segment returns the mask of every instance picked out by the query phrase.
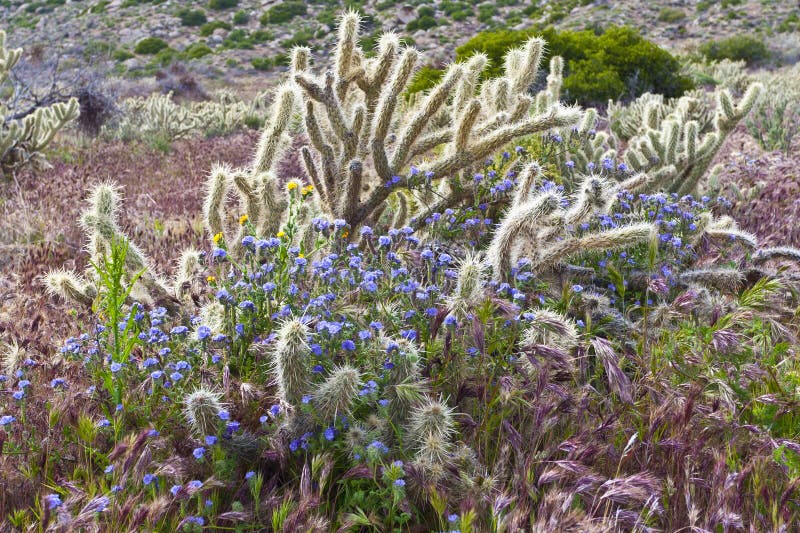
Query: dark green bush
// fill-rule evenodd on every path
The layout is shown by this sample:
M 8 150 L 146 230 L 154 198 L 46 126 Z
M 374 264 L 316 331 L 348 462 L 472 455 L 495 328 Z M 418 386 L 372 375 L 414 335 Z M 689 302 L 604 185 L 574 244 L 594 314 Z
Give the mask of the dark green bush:
M 301 29 L 294 34 L 291 38 L 281 41 L 281 46 L 286 49 L 290 49 L 296 46 L 307 46 L 311 40 L 314 36 L 313 32 L 309 29 Z
M 106 7 L 111 3 L 110 0 L 101 0 L 89 8 L 89 12 L 93 14 L 98 14 L 106 12 Z
M 273 24 L 282 24 L 288 22 L 297 16 L 301 16 L 307 14 L 307 5 L 303 2 L 294 0 L 281 3 L 272 7 L 263 14 L 259 20 L 262 25 Z
M 551 27 L 543 30 L 501 31 L 483 32 L 456 49 L 456 61 L 462 61 L 477 52 L 486 53 L 490 60 L 485 76 L 492 77 L 501 75 L 504 56 L 507 50 L 521 45 L 533 35 L 541 35 L 548 43 L 545 55 L 545 66 L 552 55 L 562 56 L 565 61 L 564 99 L 569 102 L 576 101 L 583 105 L 603 104 L 609 99 L 631 99 L 645 92 L 659 93 L 669 97 L 681 95 L 693 86 L 690 79 L 680 74 L 679 61 L 668 52 L 642 37 L 633 29 L 626 27 L 613 27 L 599 35 L 592 31 L 557 31 Z
M 406 30 L 410 32 L 421 30 L 426 30 L 437 26 L 438 24 L 436 18 L 432 16 L 426 15 L 413 20 L 409 22 L 406 26 Z
M 209 0 L 208 7 L 213 10 L 223 10 L 233 8 L 238 6 L 238 0 Z
M 686 13 L 682 10 L 677 8 L 667 7 L 663 7 L 659 12 L 658 16 L 658 20 L 662 22 L 671 23 L 677 22 L 686 18 Z
M 223 46 L 227 48 L 236 49 L 251 49 L 255 46 L 253 42 L 247 31 L 247 30 L 239 28 L 231 31 L 222 42 Z
M 199 31 L 200 36 L 205 37 L 211 36 L 216 29 L 221 28 L 227 30 L 231 30 L 232 26 L 228 23 L 223 21 L 215 20 L 202 25 Z
M 251 59 L 251 63 L 253 67 L 257 70 L 262 71 L 269 71 L 275 66 L 272 57 L 256 57 Z
M 279 66 L 284 66 L 289 64 L 289 57 L 285 54 L 280 54 L 276 56 L 272 57 L 251 58 L 251 65 L 257 70 L 263 71 L 267 71 Z
M 263 120 L 259 117 L 251 115 L 247 115 L 244 120 L 244 125 L 248 128 L 254 130 L 260 130 L 263 125 Z
M 193 43 L 185 48 L 182 52 L 183 56 L 188 59 L 199 59 L 214 52 L 206 45 L 202 43 Z
M 191 9 L 185 8 L 178 11 L 177 15 L 180 20 L 182 25 L 192 27 L 201 26 L 207 22 L 207 18 L 203 10 L 197 9 Z
M 171 64 L 175 61 L 179 59 L 179 53 L 174 49 L 168 47 L 160 50 L 154 56 L 152 63 L 163 67 L 167 66 Z
M 263 43 L 272 40 L 274 37 L 273 33 L 269 31 L 260 29 L 254 31 L 250 34 L 252 41 L 257 44 Z
M 777 30 L 780 33 L 784 33 L 796 31 L 800 30 L 800 16 L 796 13 L 792 13 L 778 25 Z
M 409 95 L 426 90 L 432 87 L 441 80 L 443 74 L 442 70 L 426 66 L 424 66 L 417 71 L 408 86 L 407 91 L 407 95 Z
M 162 50 L 168 48 L 168 44 L 164 40 L 154 37 L 148 37 L 139 41 L 135 46 L 134 51 L 136 54 L 147 55 L 153 55 L 158 53 Z
M 484 24 L 488 24 L 492 22 L 494 16 L 498 14 L 498 9 L 494 4 L 490 3 L 485 3 L 478 6 L 478 20 Z
M 129 51 L 124 49 L 119 49 L 114 52 L 112 56 L 115 61 L 120 62 L 124 61 L 131 58 L 135 57 L 135 55 Z
M 465 1 L 457 1 L 445 0 L 440 3 L 440 9 L 450 18 L 455 21 L 460 21 L 474 15 L 473 7 Z
M 234 24 L 239 25 L 243 25 L 248 23 L 250 18 L 248 12 L 244 10 L 238 10 L 234 15 L 232 20 Z
M 744 60 L 749 66 L 760 64 L 766 61 L 770 58 L 770 53 L 764 42 L 754 37 L 747 35 L 736 35 L 724 39 L 712 41 L 703 44 L 700 48 L 700 53 L 708 59 L 718 61 L 724 59 L 736 61 Z

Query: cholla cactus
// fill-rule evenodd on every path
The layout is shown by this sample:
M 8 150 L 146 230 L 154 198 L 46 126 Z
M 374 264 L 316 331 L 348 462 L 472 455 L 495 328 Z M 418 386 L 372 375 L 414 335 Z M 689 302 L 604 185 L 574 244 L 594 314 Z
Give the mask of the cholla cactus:
M 28 114 L 17 116 L 5 105 L 0 102 L 0 172 L 4 173 L 27 164 L 32 164 L 41 167 L 47 164 L 41 152 L 53 139 L 60 130 L 77 118 L 79 111 L 77 99 L 72 98 L 65 102 L 59 102 L 46 107 L 39 107 Z M 0 86 L 6 81 L 10 72 L 18 62 L 22 53 L 22 49 L 7 49 L 5 43 L 6 33 L 0 29 Z
M 487 258 L 492 267 L 494 278 L 503 279 L 510 275 L 512 266 L 521 258 L 529 259 L 534 273 L 542 273 L 552 269 L 568 259 L 588 252 L 624 248 L 650 239 L 655 230 L 654 225 L 647 223 L 637 223 L 578 236 L 571 236 L 569 228 L 577 226 L 595 213 L 606 213 L 613 203 L 618 186 L 596 176 L 585 178 L 570 209 L 563 208 L 564 199 L 555 189 L 546 189 L 534 194 L 531 180 L 521 179 L 511 206 L 496 231 L 487 252 Z M 645 180 L 635 177 L 630 183 L 634 186 Z M 534 174 L 539 166 L 535 165 L 525 172 Z
M 139 97 L 128 98 L 123 103 L 124 112 L 121 119 L 112 133 L 121 138 L 157 138 L 169 141 L 188 136 L 211 132 L 217 134 L 226 133 L 242 127 L 247 119 L 266 120 L 268 108 L 265 104 L 267 93 L 261 93 L 251 100 L 244 101 L 229 91 L 222 91 L 211 100 L 182 104 L 174 101 L 172 92 L 165 94 L 153 94 L 145 98 Z
M 579 334 L 575 321 L 559 313 L 545 309 L 535 309 L 531 311 L 535 317 L 523 335 L 522 346 L 543 345 L 551 346 L 568 353 L 578 344 Z
M 318 215 L 345 220 L 353 228 L 378 219 L 393 192 L 398 204 L 392 224 L 398 226 L 406 223 L 413 204 L 401 190 L 430 190 L 433 181 L 445 182 L 443 198 L 431 208 L 440 210 L 456 204 L 471 194 L 474 181 L 464 178 L 471 168 L 508 143 L 520 137 L 575 123 L 581 117 L 578 109 L 562 107 L 558 102 L 563 62 L 553 59 L 547 89 L 534 98 L 526 94 L 538 71 L 544 41 L 532 38 L 524 47 L 508 51 L 504 76 L 478 83 L 488 58 L 476 54 L 465 63 L 451 65 L 441 82 L 414 104 L 403 106 L 402 99 L 421 56 L 414 48 L 402 48 L 397 34 L 384 34 L 378 42 L 376 57 L 368 60 L 357 44 L 360 16 L 352 11 L 342 16 L 332 69 L 317 77 L 311 72 L 309 50 L 303 46 L 292 50 L 291 69 L 293 84 L 279 87 L 251 166 L 241 170 L 218 165 L 210 174 L 205 207 L 206 224 L 212 237 L 222 234 L 235 253 L 243 233 L 226 232 L 226 196 L 234 186 L 239 198 L 238 217 L 245 214 L 258 236 L 270 236 L 287 220 L 289 203 L 273 168 L 286 144 L 286 133 L 296 107 L 301 108 L 306 134 L 311 143 L 300 150 L 311 184 L 297 188 L 305 192 L 316 191 L 303 204 L 294 223 L 297 228 Z M 308 232 L 298 231 L 299 240 Z
M 486 265 L 481 255 L 469 253 L 458 264 L 458 273 L 455 289 L 448 299 L 448 306 L 451 315 L 459 321 L 466 318 L 469 313 L 485 299 Z
M 453 410 L 441 400 L 428 399 L 428 400 L 415 406 L 411 413 L 408 426 L 409 433 L 414 442 L 417 453 L 416 459 L 422 466 L 433 465 L 443 465 L 449 463 L 452 450 L 452 437 L 455 431 L 455 425 L 453 417 Z
M 200 129 L 203 123 L 201 116 L 197 113 L 193 113 L 190 108 L 174 103 L 171 92 L 167 94 L 159 94 L 155 93 L 145 98 L 130 98 L 123 101 L 124 112 L 123 117 L 118 127 L 119 135 L 123 137 L 155 137 L 169 141 L 184 137 Z
M 647 173 L 651 178 L 646 188 L 677 193 L 681 195 L 695 193 L 701 180 L 707 173 L 724 140 L 750 111 L 762 90 L 762 85 L 756 83 L 750 85 L 738 104 L 734 104 L 731 94 L 727 89 L 719 89 L 716 93 L 717 105 L 713 115 L 702 94 L 693 93 L 680 98 L 667 101 L 660 95 L 645 94 L 627 106 L 610 102 L 608 108 L 610 132 L 593 132 L 597 116 L 595 110 L 588 111 L 579 131 L 585 135 L 582 144 L 570 154 L 570 161 L 578 171 L 589 172 L 591 165 L 603 160 L 622 159 L 627 167 L 633 171 Z M 624 144 L 628 147 L 621 153 L 617 149 Z
M 460 174 L 518 137 L 572 124 L 580 118 L 578 110 L 563 107 L 556 101 L 561 63 L 554 60 L 549 91 L 535 100 L 526 93 L 536 76 L 544 45 L 542 39 L 532 39 L 522 48 L 508 51 L 503 77 L 484 81 L 478 94 L 479 77 L 488 60 L 482 55 L 475 55 L 465 63 L 450 65 L 440 83 L 409 109 L 400 109 L 400 100 L 420 59 L 420 53 L 412 48 L 402 48 L 396 34 L 384 34 L 379 40 L 374 58 L 368 60 L 357 44 L 360 16 L 352 11 L 341 18 L 334 69 L 315 77 L 308 67 L 308 51 L 300 48 L 293 53 L 292 72 L 294 80 L 302 89 L 306 130 L 312 144 L 301 151 L 308 173 L 317 191 L 322 213 L 335 218 L 344 218 L 353 228 L 372 219 L 396 187 L 423 188 L 431 181 L 446 179 L 450 194 L 442 201 L 454 206 L 469 193 L 469 181 L 460 179 Z
M 188 303 L 186 287 L 199 263 L 199 253 L 191 249 L 185 251 L 179 260 L 178 270 L 174 282 L 168 282 L 156 272 L 145 255 L 124 233 L 118 225 L 118 216 L 121 199 L 116 186 L 108 183 L 100 183 L 89 194 L 88 207 L 81 216 L 80 222 L 87 236 L 87 250 L 94 265 L 102 265 L 108 256 L 114 243 L 126 242 L 127 252 L 125 257 L 126 283 L 133 283 L 131 296 L 147 304 L 163 306 L 174 312 L 178 310 L 180 302 Z M 98 284 L 97 273 L 92 269 L 88 269 L 85 278 L 74 272 L 59 270 L 51 272 L 45 276 L 44 283 L 49 292 L 87 306 L 91 305 L 98 292 Z
M 306 360 L 309 349 L 306 339 L 309 332 L 308 326 L 302 321 L 298 319 L 291 319 L 283 323 L 278 332 L 278 340 L 273 352 L 273 371 L 276 377 L 278 388 L 278 394 L 283 403 L 294 408 L 299 406 L 303 397 L 307 392 L 309 381 Z
M 202 438 L 207 435 L 215 435 L 220 421 L 219 417 L 224 407 L 221 402 L 222 394 L 206 389 L 200 388 L 189 394 L 184 399 L 184 415 L 190 427 L 197 438 Z
M 315 404 L 319 415 L 324 421 L 334 421 L 338 415 L 348 415 L 353 402 L 358 395 L 361 376 L 358 370 L 350 366 L 342 366 L 333 370 L 327 378 L 319 387 L 314 395 Z
M 248 168 L 234 169 L 225 165 L 217 165 L 209 175 L 204 209 L 205 225 L 216 243 L 222 238 L 231 246 L 234 255 L 238 252 L 246 227 L 241 223 L 235 233 L 226 227 L 226 201 L 229 191 L 234 188 L 238 196 L 237 219 L 244 220 L 259 235 L 267 236 L 275 234 L 287 215 L 288 194 L 299 194 L 311 191 L 295 182 L 285 189 L 280 186 L 274 168 L 281 152 L 287 143 L 286 132 L 296 104 L 296 90 L 289 84 L 279 88 L 267 123 L 262 133 L 252 161 Z M 302 215 L 310 220 L 311 216 L 307 208 Z

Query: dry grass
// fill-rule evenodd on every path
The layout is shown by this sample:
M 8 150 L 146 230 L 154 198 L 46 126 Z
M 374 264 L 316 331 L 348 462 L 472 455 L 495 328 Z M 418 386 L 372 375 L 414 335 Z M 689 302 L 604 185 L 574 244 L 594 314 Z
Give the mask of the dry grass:
M 80 269 L 85 268 L 87 256 L 82 251 L 84 240 L 77 221 L 88 188 L 97 181 L 113 180 L 121 186 L 125 201 L 121 222 L 126 231 L 153 259 L 161 272 L 171 272 L 173 265 L 163 263 L 166 258 L 176 257 L 174 253 L 158 253 L 159 250 L 180 250 L 189 245 L 202 245 L 203 230 L 200 218 L 205 175 L 216 161 L 225 161 L 235 165 L 244 164 L 250 157 L 256 134 L 247 132 L 219 138 L 183 140 L 175 143 L 169 156 L 144 144 L 119 142 L 94 144 L 82 147 L 62 142 L 54 147 L 50 158 L 53 168 L 37 174 L 27 172 L 16 175 L 16 180 L 0 184 L 0 336 L 6 343 L 15 340 L 22 346 L 42 355 L 52 354 L 54 347 L 74 330 L 74 310 L 68 305 L 55 302 L 45 295 L 38 278 L 49 270 L 63 266 Z M 67 162 L 57 154 L 70 156 Z

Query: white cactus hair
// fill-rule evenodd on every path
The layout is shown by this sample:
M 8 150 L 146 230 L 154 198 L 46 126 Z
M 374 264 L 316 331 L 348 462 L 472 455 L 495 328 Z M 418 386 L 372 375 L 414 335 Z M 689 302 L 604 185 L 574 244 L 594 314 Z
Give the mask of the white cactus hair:
M 338 415 L 348 415 L 353 402 L 357 397 L 361 380 L 361 373 L 352 366 L 345 365 L 333 369 L 330 374 L 314 393 L 314 402 L 320 416 L 326 421 L 334 421 Z
M 44 276 L 44 285 L 48 293 L 52 296 L 59 296 L 68 301 L 76 302 L 90 308 L 97 294 L 95 287 L 74 272 L 63 269 L 59 269 L 50 272 Z
M 309 349 L 306 339 L 309 332 L 308 326 L 300 318 L 292 318 L 284 321 L 278 329 L 278 339 L 272 353 L 272 370 L 275 375 L 279 398 L 288 406 L 295 408 L 299 406 L 303 396 L 308 389 L 308 376 L 305 359 Z
M 533 320 L 524 331 L 522 343 L 523 346 L 538 345 L 546 345 L 555 347 L 568 353 L 579 344 L 579 334 L 575 321 L 561 313 L 541 308 L 531 310 L 534 316 Z
M 11 342 L 3 342 L 0 346 L 0 372 L 10 376 L 17 370 L 20 364 L 21 364 L 26 353 L 26 350 L 18 344 L 16 340 L 12 340 Z
M 486 56 L 478 55 L 463 63 L 450 65 L 439 83 L 403 109 L 399 104 L 400 96 L 408 86 L 421 53 L 412 48 L 401 48 L 395 34 L 387 34 L 379 38 L 376 57 L 368 59 L 358 45 L 359 15 L 348 11 L 340 20 L 333 69 L 315 77 L 309 70 L 294 69 L 293 80 L 301 90 L 305 122 L 310 144 L 302 153 L 308 175 L 313 179 L 322 213 L 344 219 L 355 228 L 380 211 L 392 189 L 382 185 L 397 175 L 407 175 L 412 162 L 426 154 L 439 154 L 419 168 L 428 171 L 428 179 L 437 180 L 468 171 L 473 164 L 484 159 L 514 138 L 572 124 L 581 117 L 578 110 L 553 104 L 531 116 L 532 100 L 527 92 L 537 73 L 544 45 L 542 39 L 532 38 L 521 49 L 509 51 L 504 76 L 483 83 L 494 88 L 475 95 L 480 75 L 487 63 Z M 455 204 L 462 198 L 463 192 L 453 191 L 443 201 Z M 388 144 L 393 137 L 394 141 L 390 151 Z
M 455 290 L 448 298 L 448 306 L 450 313 L 459 320 L 464 318 L 478 305 L 484 300 L 484 288 L 487 281 L 486 271 L 487 265 L 481 253 L 468 252 L 458 263 L 458 271 Z
M 646 193 L 660 190 L 680 195 L 694 194 L 701 188 L 718 151 L 739 122 L 749 113 L 764 87 L 760 83 L 751 83 L 737 104 L 726 88 L 720 88 L 715 92 L 716 110 L 705 93 L 695 91 L 678 98 L 666 99 L 662 96 L 646 93 L 627 105 L 611 102 L 608 107 L 609 133 L 600 132 L 571 153 L 569 158 L 580 171 L 587 171 L 587 165 L 609 155 L 619 156 L 632 171 L 649 175 L 650 179 L 638 182 L 637 186 Z M 619 147 L 624 147 L 624 151 L 616 154 Z
M 226 310 L 223 304 L 215 300 L 205 304 L 199 309 L 200 325 L 205 325 L 214 333 L 219 333 L 223 331 Z
M 183 402 L 184 407 L 183 413 L 196 438 L 202 438 L 207 435 L 215 435 L 220 420 L 219 415 L 225 407 L 221 401 L 222 394 L 205 388 L 199 388 L 184 397 Z
M 453 410 L 441 399 L 428 398 L 413 407 L 409 416 L 408 429 L 417 451 L 416 460 L 423 464 L 445 464 L 450 462 L 449 456 L 452 449 L 452 444 L 451 440 L 456 430 Z
M 22 113 L 20 118 L 15 118 L 6 105 L 0 103 L 3 126 L 0 130 L 0 176 L 5 177 L 6 172 L 27 165 L 32 165 L 38 169 L 49 167 L 43 153 L 44 148 L 51 143 L 58 132 L 79 116 L 79 106 L 77 98 L 72 97 L 65 102 L 59 102 L 48 105 L 37 106 L 30 113 Z M 22 56 L 22 48 L 10 49 L 6 47 L 6 32 L 0 29 L 0 85 L 7 80 L 11 71 L 18 63 Z
M 195 264 L 189 260 L 191 253 L 185 257 L 174 281 L 170 283 L 157 273 L 144 253 L 119 227 L 118 219 L 121 202 L 121 195 L 116 184 L 108 182 L 100 182 L 90 189 L 87 199 L 88 206 L 83 212 L 79 222 L 86 235 L 87 244 L 86 248 L 94 265 L 102 265 L 114 242 L 126 244 L 125 267 L 126 283 L 132 283 L 131 297 L 149 304 L 163 306 L 174 312 L 178 310 L 184 284 L 191 276 L 188 271 Z M 50 272 L 43 279 L 44 284 L 49 293 L 56 294 L 89 306 L 97 293 L 97 276 L 93 269 L 87 269 L 86 278 L 62 269 Z

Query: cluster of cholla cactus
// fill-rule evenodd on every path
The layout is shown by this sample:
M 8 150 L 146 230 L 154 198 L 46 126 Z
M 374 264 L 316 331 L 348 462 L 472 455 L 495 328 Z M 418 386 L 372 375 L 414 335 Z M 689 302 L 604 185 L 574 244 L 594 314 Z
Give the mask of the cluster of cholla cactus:
M 520 175 L 518 185 L 508 210 L 495 232 L 486 254 L 496 279 L 503 279 L 511 275 L 512 267 L 517 265 L 520 259 L 527 260 L 532 272 L 543 276 L 564 266 L 567 260 L 588 252 L 625 248 L 649 240 L 657 231 L 651 223 L 635 223 L 611 229 L 592 232 L 577 236 L 572 234 L 573 230 L 597 214 L 608 213 L 620 189 L 636 191 L 649 183 L 647 175 L 638 174 L 621 183 L 615 183 L 598 176 L 588 176 L 582 181 L 574 198 L 569 201 L 554 187 L 541 187 L 544 175 L 538 164 L 534 163 L 527 166 Z
M 517 138 L 575 123 L 581 117 L 578 109 L 561 107 L 558 98 L 563 62 L 558 58 L 552 60 L 548 88 L 534 98 L 527 93 L 537 76 L 545 42 L 532 38 L 521 48 L 508 51 L 503 76 L 479 82 L 488 58 L 480 53 L 464 63 L 451 65 L 440 82 L 423 97 L 407 104 L 403 96 L 421 59 L 417 49 L 401 46 L 398 36 L 389 32 L 380 38 L 372 59 L 358 46 L 360 15 L 350 12 L 341 18 L 333 68 L 317 76 L 311 70 L 309 49 L 300 46 L 292 51 L 291 66 L 292 84 L 279 89 L 275 109 L 266 128 L 251 168 L 243 170 L 228 170 L 223 180 L 220 168 L 212 172 L 208 206 L 218 206 L 224 198 L 224 184 L 235 183 L 243 200 L 244 213 L 265 228 L 276 228 L 287 202 L 275 198 L 275 173 L 271 170 L 283 142 L 290 115 L 299 107 L 310 144 L 301 150 L 306 172 L 314 188 L 315 211 L 330 218 L 342 219 L 353 228 L 376 221 L 394 192 L 404 190 L 431 190 L 439 184 L 437 209 L 455 205 L 471 194 L 472 180 L 461 179 L 500 148 Z M 209 226 L 216 235 L 220 225 L 209 219 Z M 394 217 L 396 225 L 407 222 Z
M 285 321 L 278 330 L 277 341 L 271 353 L 270 375 L 277 386 L 277 395 L 286 413 L 285 430 L 292 440 L 315 428 L 333 427 L 340 418 L 349 421 L 345 440 L 354 452 L 365 449 L 376 440 L 391 445 L 393 441 L 393 428 L 402 430 L 407 437 L 402 444 L 413 453 L 418 464 L 434 472 L 443 473 L 443 467 L 449 463 L 454 446 L 452 439 L 455 427 L 452 409 L 443 400 L 430 397 L 427 393 L 422 373 L 422 359 L 414 343 L 403 340 L 395 341 L 385 338 L 376 338 L 371 354 L 362 354 L 359 362 L 343 361 L 326 373 L 314 372 L 308 360 L 310 328 L 301 318 L 293 318 Z M 393 407 L 387 420 L 374 412 L 355 411 L 363 386 L 369 386 L 369 380 L 364 376 L 377 374 L 386 360 L 387 347 L 393 364 L 387 374 L 385 395 Z
M 74 97 L 68 101 L 56 103 L 46 107 L 38 107 L 23 116 L 18 116 L 4 104 L 0 102 L 0 171 L 4 174 L 8 171 L 30 164 L 39 167 L 47 165 L 42 151 L 53 139 L 60 130 L 77 118 L 79 111 L 78 101 Z M 21 58 L 22 49 L 8 49 L 5 44 L 6 34 L 0 29 L 0 85 L 5 83 L 10 72 Z
M 153 94 L 145 98 L 138 97 L 126 99 L 123 104 L 124 111 L 122 117 L 112 133 L 123 138 L 141 137 L 146 138 L 155 138 L 171 141 L 192 135 L 212 132 L 218 134 L 229 132 L 241 127 L 249 120 L 257 120 L 263 122 L 266 118 L 267 109 L 265 92 L 258 95 L 253 99 L 245 101 L 226 91 L 222 91 L 212 100 L 183 104 L 175 102 L 172 92 L 165 94 Z
M 598 112 L 592 109 L 588 110 L 579 129 L 580 133 L 588 136 L 579 147 L 569 154 L 568 161 L 578 171 L 589 172 L 602 160 L 622 160 L 627 168 L 635 172 L 646 172 L 652 177 L 647 188 L 653 191 L 675 192 L 681 195 L 695 193 L 727 136 L 750 111 L 762 90 L 761 84 L 751 84 L 736 105 L 728 89 L 721 89 L 716 92 L 716 110 L 712 112 L 702 96 L 696 93 L 665 101 L 661 96 L 646 94 L 627 106 L 609 103 L 609 132 L 594 132 Z
M 174 281 L 169 282 L 157 274 L 147 257 L 122 231 L 118 223 L 120 196 L 114 185 L 102 183 L 94 188 L 89 196 L 87 209 L 83 212 L 80 222 L 87 237 L 87 247 L 91 265 L 83 275 L 73 271 L 60 270 L 49 273 L 44 280 L 48 291 L 91 308 L 103 286 L 96 268 L 103 268 L 111 258 L 114 247 L 124 246 L 126 250 L 124 261 L 124 287 L 131 300 L 164 307 L 172 311 L 178 311 L 182 302 L 187 303 L 188 289 L 200 259 L 200 253 L 192 249 L 187 249 L 181 254 Z

